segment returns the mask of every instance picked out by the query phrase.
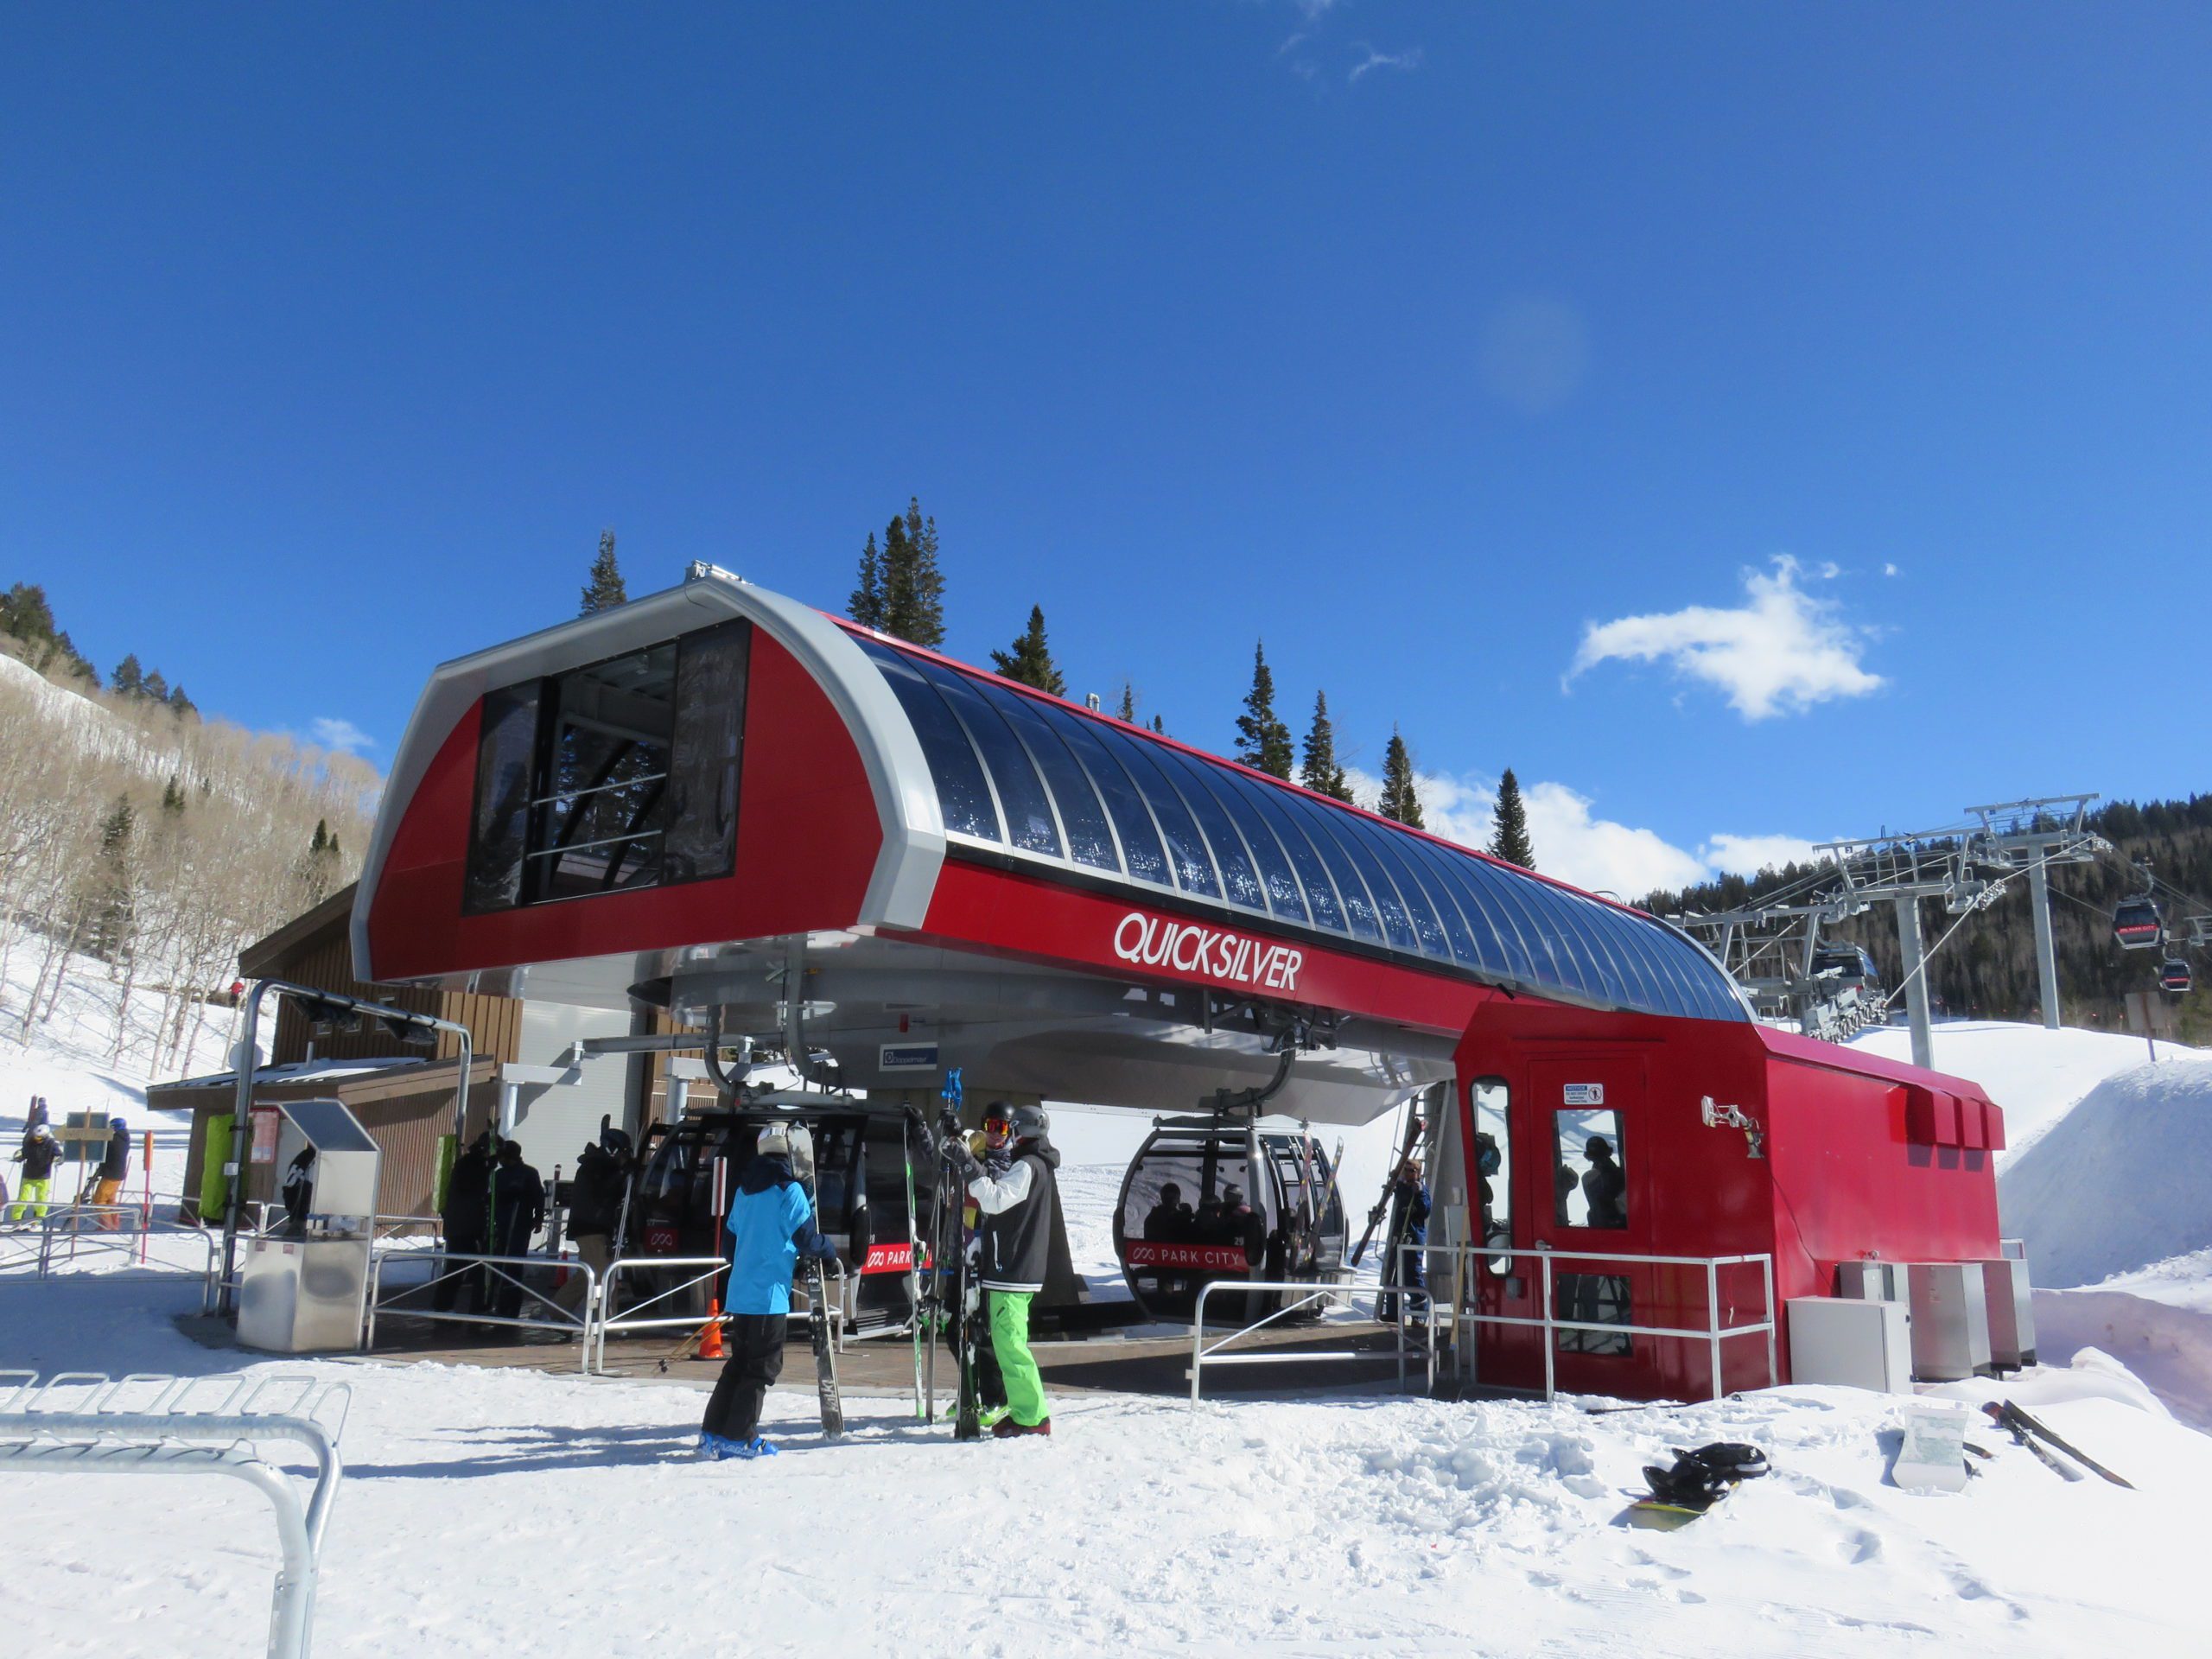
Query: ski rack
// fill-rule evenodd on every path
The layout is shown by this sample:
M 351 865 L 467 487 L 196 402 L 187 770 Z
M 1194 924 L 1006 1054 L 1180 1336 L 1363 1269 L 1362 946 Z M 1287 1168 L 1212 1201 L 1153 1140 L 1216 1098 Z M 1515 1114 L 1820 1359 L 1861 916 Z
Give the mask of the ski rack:
M 351 1386 L 300 1374 L 189 1378 L 162 1374 L 58 1373 L 42 1382 L 35 1370 L 0 1370 L 0 1473 L 22 1471 L 72 1473 L 221 1473 L 242 1480 L 268 1497 L 275 1511 L 283 1559 L 274 1589 L 267 1653 L 270 1659 L 308 1659 L 324 1534 L 343 1471 L 337 1447 L 350 1407 Z M 257 1444 L 283 1440 L 306 1447 L 316 1468 L 303 1503 L 299 1484 L 288 1471 L 257 1454 Z M 334 1402 L 335 1421 L 321 1421 Z

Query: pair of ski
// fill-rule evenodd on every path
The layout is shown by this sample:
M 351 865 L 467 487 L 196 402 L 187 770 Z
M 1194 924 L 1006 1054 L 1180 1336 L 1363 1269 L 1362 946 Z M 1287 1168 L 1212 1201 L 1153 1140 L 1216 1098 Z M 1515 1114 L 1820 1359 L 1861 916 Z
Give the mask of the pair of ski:
M 2012 1402 L 1986 1402 L 1981 1409 L 1999 1427 L 2007 1431 L 2015 1440 L 2067 1481 L 2080 1481 L 2082 1473 L 2053 1453 L 2062 1453 L 2110 1483 L 2133 1491 L 2133 1484 L 2094 1459 Z
M 936 1143 L 937 1183 L 933 1198 L 927 1296 L 916 1306 L 918 1340 L 927 1343 L 924 1416 L 935 1420 L 935 1357 L 938 1335 L 950 1329 L 957 1362 L 954 1417 L 956 1440 L 971 1440 L 982 1438 L 977 1368 L 982 1298 L 969 1259 L 962 1218 L 967 1188 L 954 1147 L 961 1131 L 957 1116 L 963 1099 L 962 1070 L 950 1069 L 941 1094 L 945 1106 Z

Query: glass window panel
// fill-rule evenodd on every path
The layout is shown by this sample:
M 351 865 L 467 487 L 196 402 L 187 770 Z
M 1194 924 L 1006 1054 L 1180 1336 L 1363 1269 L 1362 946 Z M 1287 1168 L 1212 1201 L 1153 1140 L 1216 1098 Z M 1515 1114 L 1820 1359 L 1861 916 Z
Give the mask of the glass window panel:
M 1210 766 L 1165 745 L 1149 745 L 1153 757 L 1173 779 L 1212 848 L 1227 901 L 1263 912 L 1268 906 L 1250 852 L 1241 834 L 1207 780 Z
M 1418 953 L 1420 946 L 1408 912 L 1394 884 L 1360 833 L 1366 822 L 1356 812 L 1318 806 L 1314 807 L 1324 833 L 1331 833 L 1339 842 L 1362 876 L 1377 907 L 1388 943 L 1398 950 Z
M 1289 804 L 1291 792 L 1239 778 L 1235 783 L 1269 825 L 1275 830 L 1304 889 L 1315 926 L 1340 934 L 1350 931 L 1338 895 L 1325 863 L 1300 825 Z
M 1334 810 L 1306 795 L 1281 791 L 1277 796 L 1305 830 L 1334 880 L 1352 937 L 1379 943 L 1384 939 L 1379 912 L 1362 874 L 1340 841 L 1330 830 L 1329 823 Z
M 1027 753 L 1006 721 L 965 677 L 931 663 L 917 660 L 916 670 L 939 690 L 969 732 L 995 785 L 1009 846 L 1058 858 L 1065 850 L 1045 787 Z
M 1630 1280 L 1626 1274 L 1560 1273 L 1554 1278 L 1554 1319 L 1581 1325 L 1634 1325 Z M 1634 1351 L 1632 1333 L 1577 1329 L 1555 1329 L 1554 1338 L 1557 1352 L 1628 1357 Z
M 1502 972 L 1503 957 L 1498 955 L 1486 921 L 1478 915 L 1469 919 L 1465 898 L 1447 875 L 1444 862 L 1459 856 L 1449 849 L 1421 838 L 1409 838 L 1405 850 L 1418 862 L 1419 874 L 1443 921 L 1453 958 L 1464 965 L 1492 974 Z
M 1121 868 L 1107 814 L 1086 772 L 1053 728 L 1039 715 L 1038 703 L 999 684 L 978 681 L 970 683 L 1004 715 L 1027 747 L 1052 793 L 1073 861 L 1096 868 L 1119 873 Z
M 1542 885 L 1508 867 L 1480 861 L 1477 866 L 1478 879 L 1486 880 L 1502 911 L 1516 923 L 1529 953 L 1535 983 L 1581 989 L 1580 976 L 1571 976 L 1562 945 L 1555 945 L 1551 927 L 1537 907 L 1532 890 Z
M 1579 991 L 1583 995 L 1603 1002 L 1611 1000 L 1592 958 L 1592 949 L 1573 927 L 1568 908 L 1549 884 L 1531 879 L 1516 883 L 1516 892 L 1534 918 L 1553 952 L 1561 987 Z
M 1100 724 L 1093 727 L 1097 738 L 1118 757 L 1151 807 L 1166 839 L 1179 887 L 1214 899 L 1222 896 L 1208 849 L 1189 810 L 1148 752 L 1149 746 L 1113 728 Z
M 1370 846 L 1395 885 L 1409 915 L 1421 954 L 1447 961 L 1452 959 L 1446 931 L 1432 896 L 1421 880 L 1408 848 L 1422 838 L 1411 832 L 1397 832 L 1365 818 L 1350 819 Z
M 519 903 L 538 723 L 539 683 L 536 681 L 486 694 L 480 715 L 479 753 L 463 909 L 469 913 L 512 907 Z
M 1469 1085 L 1475 1145 L 1481 1244 L 1507 1249 L 1512 1245 L 1512 1202 L 1511 1139 L 1509 1124 L 1510 1093 L 1504 1080 L 1492 1077 L 1476 1080 Z M 1488 1257 L 1484 1264 L 1491 1274 L 1503 1276 L 1512 1274 L 1514 1259 L 1507 1255 Z
M 1631 1000 L 1628 986 L 1605 941 L 1599 936 L 1588 918 L 1589 904 L 1576 895 L 1546 883 L 1542 896 L 1549 901 L 1581 967 L 1585 982 L 1600 1000 L 1613 1005 L 1624 1005 Z
M 733 870 L 751 626 L 747 620 L 734 620 L 684 637 L 679 641 L 673 750 L 670 770 L 664 880 L 676 882 L 728 875 Z
M 1624 1230 L 1629 1224 L 1629 1198 L 1619 1112 L 1605 1108 L 1569 1108 L 1555 1111 L 1554 1160 L 1554 1220 L 1560 1226 L 1612 1230 Z
M 1650 925 L 1634 915 L 1601 907 L 1597 914 L 1615 944 L 1617 954 L 1623 957 L 1632 972 L 1635 982 L 1642 987 L 1643 1006 L 1652 1012 L 1681 1012 L 1684 992 L 1652 952 Z
M 1534 980 L 1535 969 L 1529 950 L 1513 915 L 1506 910 L 1495 888 L 1495 873 L 1487 862 L 1467 853 L 1440 854 L 1440 860 L 1458 893 L 1461 896 L 1480 944 L 1486 929 L 1490 946 L 1497 951 L 1503 974 L 1527 983 Z
M 997 810 L 981 762 L 963 727 L 934 687 L 922 678 L 906 658 L 874 641 L 856 639 L 855 643 L 874 660 L 906 713 L 931 766 L 947 830 L 982 840 L 1003 842 Z
M 1155 822 L 1140 791 L 1114 754 L 1099 741 L 1096 724 L 1056 705 L 1039 703 L 1031 705 L 1039 716 L 1065 739 L 1071 753 L 1082 764 L 1103 799 L 1118 836 L 1128 873 L 1135 879 L 1164 887 L 1173 887 L 1166 853 Z
M 1224 768 L 1208 766 L 1207 776 L 1241 830 L 1260 870 L 1270 908 L 1278 916 L 1305 924 L 1312 919 L 1292 861 L 1273 825 L 1252 797 L 1271 787 Z
M 548 683 L 551 724 L 532 810 L 523 891 L 531 899 L 550 899 L 652 885 L 659 880 L 674 717 L 677 645 L 671 643 L 571 671 Z

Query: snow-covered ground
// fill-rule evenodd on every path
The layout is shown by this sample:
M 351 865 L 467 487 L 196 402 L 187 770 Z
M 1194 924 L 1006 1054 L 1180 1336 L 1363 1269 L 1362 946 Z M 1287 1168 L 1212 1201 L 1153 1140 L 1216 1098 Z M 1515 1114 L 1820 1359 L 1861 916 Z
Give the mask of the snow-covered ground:
M 1061 1398 L 1052 1441 L 957 1446 L 898 1398 L 852 1399 L 845 1441 L 819 1440 L 809 1376 L 772 1395 L 768 1425 L 785 1454 L 767 1464 L 702 1465 L 687 1457 L 702 1398 L 688 1385 L 359 1361 L 264 1362 L 194 1344 L 169 1320 L 197 1305 L 198 1287 L 123 1270 L 41 1281 L 0 1275 L 0 1367 L 312 1375 L 352 1384 L 346 1476 L 326 1554 L 316 1646 L 320 1655 L 891 1652 L 905 1656 L 1093 1653 L 1592 1655 L 1608 1659 L 1946 1651 L 2177 1656 L 2203 1651 L 2206 1628 L 2183 1555 L 2212 1468 L 2212 1249 L 2082 1290 L 2038 1294 L 2046 1369 L 2023 1379 L 1929 1391 L 1935 1399 L 2015 1398 L 2139 1486 L 2065 1483 L 1985 1425 L 1969 1437 L 1998 1454 L 1961 1496 L 1910 1495 L 1886 1483 L 1903 1402 L 1838 1389 L 1787 1389 L 1700 1407 L 1588 1411 L 1593 1402 L 1447 1404 L 1383 1397 L 1211 1405 L 1099 1394 Z M 264 1627 L 276 1554 L 264 1502 L 232 1484 L 3 1475 L 10 1515 L 40 1517 L 12 1539 L 8 1652 L 116 1659 L 251 1646 Z M 2033 1051 L 2086 1035 L 2013 1027 L 1939 1032 L 1939 1058 L 2057 1135 L 2075 1101 L 2132 1091 L 2140 1045 L 2100 1072 Z M 1749 1439 L 1769 1450 L 1777 1472 L 1682 1533 L 1649 1534 L 1618 1523 L 1646 1462 L 1713 1439 Z M 1053 1114 L 1074 1256 L 1097 1290 L 1115 1294 L 1109 1209 L 1144 1120 L 1060 1108 Z M 78 1054 L 0 1053 L 0 1100 L 16 1116 L 30 1076 L 56 1108 L 138 1101 L 140 1080 L 95 1077 Z M 1389 1154 L 1389 1122 L 1352 1135 L 1344 1187 L 1356 1218 Z M 2177 1418 L 2101 1347 L 2118 1351 L 2181 1415 Z M 1982 1067 L 1940 1042 L 1973 1035 Z M 2154 1070 L 2177 1083 L 2198 1067 L 2162 1060 Z
M 769 1411 L 784 1456 L 747 1466 L 688 1459 L 702 1396 L 688 1387 L 411 1364 L 277 1362 L 246 1367 L 346 1380 L 355 1391 L 316 1622 L 321 1656 L 799 1653 L 1597 1656 L 2121 1652 L 2173 1656 L 2202 1651 L 2203 1617 L 2183 1555 L 2212 1468 L 2212 1440 L 2176 1423 L 2108 1363 L 1949 1395 L 2015 1397 L 2141 1488 L 2064 1483 L 1991 1431 L 1972 1435 L 1998 1457 L 1962 1496 L 1913 1496 L 1885 1483 L 1901 1402 L 1840 1389 L 1789 1389 L 1721 1405 L 1588 1414 L 1581 1403 L 1455 1405 L 1401 1400 L 1217 1405 L 1092 1395 L 1058 1402 L 1052 1441 L 961 1446 L 914 1424 L 902 1399 L 855 1401 L 844 1442 L 819 1440 L 809 1389 L 779 1390 Z M 251 1648 L 264 1624 L 275 1554 L 265 1503 L 232 1484 L 5 1475 L 12 1512 L 40 1522 L 10 1538 L 10 1651 L 108 1659 Z M 175 1288 L 115 1278 L 0 1288 L 0 1361 L 54 1368 L 218 1370 L 239 1358 L 197 1348 L 168 1325 Z M 1712 1439 L 1749 1439 L 1770 1451 L 1776 1473 L 1680 1534 L 1633 1532 L 1618 1522 L 1647 1461 Z

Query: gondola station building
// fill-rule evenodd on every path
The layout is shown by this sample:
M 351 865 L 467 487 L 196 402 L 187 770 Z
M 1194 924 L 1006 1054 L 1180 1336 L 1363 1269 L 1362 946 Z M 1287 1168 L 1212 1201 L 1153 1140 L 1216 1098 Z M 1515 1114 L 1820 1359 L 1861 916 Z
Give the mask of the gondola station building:
M 1764 1317 L 1765 1266 L 1715 1259 L 1770 1257 L 1775 1300 L 1837 1295 L 1840 1271 L 1863 1262 L 1978 1262 L 2000 1256 L 1993 1153 L 2003 1146 L 2003 1115 L 1978 1086 L 1759 1024 L 1724 970 L 1694 942 L 1650 916 L 823 613 L 717 570 L 698 566 L 682 586 L 446 664 L 431 674 L 393 765 L 351 919 L 359 979 L 525 998 L 619 1016 L 649 1008 L 687 1028 L 772 1039 L 796 1032 L 833 1058 L 845 1089 L 918 1100 L 959 1067 L 971 1101 L 1055 1099 L 1177 1116 L 1243 1107 L 1317 1125 L 1366 1123 L 1425 1091 L 1439 1246 L 1482 1243 L 1461 1294 L 1474 1314 L 1537 1322 L 1546 1281 L 1558 1316 L 1627 1329 L 1551 1333 L 1558 1386 L 1630 1397 L 1688 1397 L 1767 1383 L 1767 1344 L 1653 1338 L 1641 1331 L 1751 1325 Z M 1540 1386 L 1545 1334 L 1533 1324 L 1477 1323 L 1471 1372 L 1486 1385 Z M 1116 1238 L 1141 1235 L 1142 1193 L 1125 1198 Z M 1790 1375 L 1786 1313 L 1776 1360 Z

